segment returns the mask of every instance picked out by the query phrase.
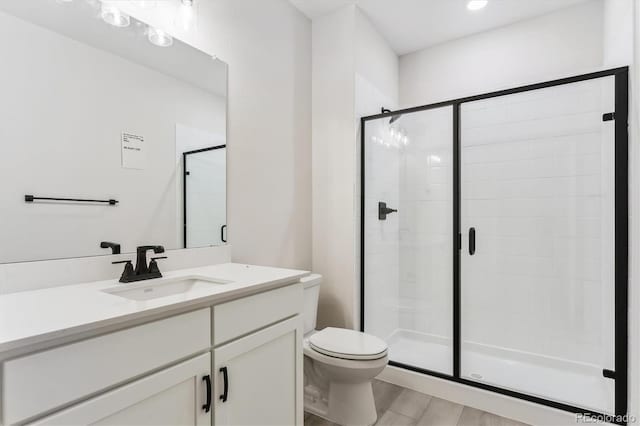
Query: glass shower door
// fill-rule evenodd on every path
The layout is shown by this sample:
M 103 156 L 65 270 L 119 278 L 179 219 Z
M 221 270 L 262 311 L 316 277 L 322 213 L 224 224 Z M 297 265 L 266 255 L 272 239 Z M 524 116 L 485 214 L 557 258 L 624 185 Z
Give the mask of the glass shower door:
M 364 186 L 363 247 L 363 311 L 363 330 L 388 342 L 390 362 L 413 368 L 448 375 L 453 374 L 453 325 L 453 149 L 453 106 L 448 106 L 364 121 L 363 127 L 363 182 Z
M 615 82 L 612 76 L 460 104 L 461 206 L 461 378 L 601 412 L 614 412 L 614 381 L 603 376 L 603 369 L 614 370 L 614 298 L 615 222 L 614 171 L 615 121 L 603 121 L 603 114 L 614 111 Z

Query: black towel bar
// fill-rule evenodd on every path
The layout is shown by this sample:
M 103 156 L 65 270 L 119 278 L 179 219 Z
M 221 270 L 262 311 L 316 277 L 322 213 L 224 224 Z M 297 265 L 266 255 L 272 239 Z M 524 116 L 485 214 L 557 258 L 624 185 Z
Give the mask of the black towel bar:
M 32 202 L 41 200 L 44 201 L 58 201 L 67 202 L 90 203 L 97 203 L 106 204 L 114 206 L 120 202 L 114 199 L 102 200 L 88 199 L 66 198 L 42 197 L 37 197 L 33 195 L 25 195 L 25 202 Z

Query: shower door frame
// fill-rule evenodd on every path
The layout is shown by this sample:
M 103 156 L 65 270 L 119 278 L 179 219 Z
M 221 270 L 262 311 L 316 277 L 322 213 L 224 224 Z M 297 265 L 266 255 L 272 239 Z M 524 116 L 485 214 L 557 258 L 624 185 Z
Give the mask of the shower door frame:
M 452 381 L 458 383 L 570 412 L 598 416 L 607 416 L 609 421 L 619 424 L 626 424 L 624 417 L 627 413 L 628 385 L 628 190 L 628 159 L 629 67 L 620 67 L 595 72 L 466 97 L 362 117 L 360 131 L 361 164 L 360 177 L 361 182 L 360 257 L 360 330 L 365 331 L 365 223 L 365 131 L 365 122 L 401 114 L 411 113 L 451 106 L 453 110 L 453 282 L 453 375 L 390 361 L 390 365 Z M 603 120 L 615 120 L 615 152 L 614 159 L 615 203 L 615 263 L 614 304 L 615 308 L 614 359 L 615 371 L 602 371 L 605 377 L 615 380 L 614 415 L 603 413 L 548 399 L 467 379 L 460 376 L 461 360 L 461 282 L 460 278 L 461 264 L 461 209 L 460 154 L 461 146 L 460 107 L 464 103 L 558 86 L 612 76 L 615 80 L 615 109 L 613 118 L 604 113 Z

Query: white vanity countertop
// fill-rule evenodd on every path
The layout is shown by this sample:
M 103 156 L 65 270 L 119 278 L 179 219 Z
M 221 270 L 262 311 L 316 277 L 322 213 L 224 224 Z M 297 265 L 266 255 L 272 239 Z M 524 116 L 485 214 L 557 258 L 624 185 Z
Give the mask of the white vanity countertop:
M 166 272 L 163 278 L 127 284 L 119 284 L 117 279 L 65 286 L 0 295 L 0 353 L 6 351 L 111 325 L 118 324 L 169 311 L 207 303 L 211 304 L 256 293 L 261 291 L 296 282 L 301 277 L 308 275 L 307 271 L 295 270 L 229 263 Z M 226 284 L 215 284 L 200 291 L 174 295 L 143 301 L 136 301 L 103 292 L 103 290 L 119 289 L 179 278 L 195 277 L 232 281 Z

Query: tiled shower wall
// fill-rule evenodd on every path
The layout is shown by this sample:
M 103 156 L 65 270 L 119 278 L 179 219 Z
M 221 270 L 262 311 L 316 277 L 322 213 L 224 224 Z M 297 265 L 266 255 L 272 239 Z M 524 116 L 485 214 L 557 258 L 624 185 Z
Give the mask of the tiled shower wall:
M 613 111 L 614 77 L 604 78 L 463 104 L 461 109 L 462 217 L 463 249 L 461 274 L 463 310 L 462 334 L 463 340 L 515 350 L 612 367 L 613 344 L 614 176 L 613 164 L 614 142 L 614 121 L 603 122 L 602 114 Z M 467 229 L 473 226 L 477 231 L 477 253 L 471 257 L 466 250 Z
M 440 337 L 452 338 L 452 277 L 453 175 L 452 163 L 453 110 L 451 106 L 404 115 L 397 121 L 397 125 L 406 131 L 409 143 L 400 150 L 399 252 L 400 269 L 399 282 L 399 310 L 400 328 L 421 332 Z
M 398 285 L 399 267 L 399 214 L 390 214 L 385 221 L 378 220 L 378 202 L 386 202 L 389 207 L 397 208 L 399 201 L 399 184 L 401 164 L 399 149 L 380 142 L 386 140 L 388 133 L 388 119 L 368 122 L 366 126 L 365 176 L 365 242 L 365 274 L 366 280 L 365 295 L 365 322 L 367 330 L 385 339 L 399 327 L 399 322 L 397 302 L 399 289 Z
M 462 260 L 463 341 L 495 349 L 552 357 L 608 367 L 612 367 L 613 327 L 613 122 L 602 122 L 602 114 L 613 110 L 613 80 L 609 78 L 464 104 L 461 109 Z M 385 338 L 399 328 L 430 336 L 450 338 L 452 334 L 452 227 L 453 209 L 452 107 L 405 114 L 393 126 L 406 132 L 408 143 L 402 146 L 388 146 L 383 142 L 389 133 L 389 118 L 367 122 L 366 213 L 370 219 L 377 217 L 377 203 L 382 200 L 400 211 L 384 221 L 366 221 L 367 330 Z M 468 256 L 466 231 L 472 226 L 477 230 L 477 254 Z

